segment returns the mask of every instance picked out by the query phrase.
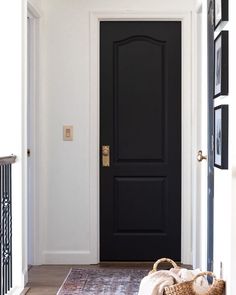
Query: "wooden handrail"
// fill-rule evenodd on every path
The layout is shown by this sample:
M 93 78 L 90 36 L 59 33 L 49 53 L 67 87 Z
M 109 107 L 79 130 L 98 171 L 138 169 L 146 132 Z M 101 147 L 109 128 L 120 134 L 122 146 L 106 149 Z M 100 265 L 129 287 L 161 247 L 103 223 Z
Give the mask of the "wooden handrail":
M 16 162 L 16 158 L 18 158 L 14 155 L 10 155 L 12 156 L 2 157 L 0 157 L 0 166 L 5 165 L 12 164 Z

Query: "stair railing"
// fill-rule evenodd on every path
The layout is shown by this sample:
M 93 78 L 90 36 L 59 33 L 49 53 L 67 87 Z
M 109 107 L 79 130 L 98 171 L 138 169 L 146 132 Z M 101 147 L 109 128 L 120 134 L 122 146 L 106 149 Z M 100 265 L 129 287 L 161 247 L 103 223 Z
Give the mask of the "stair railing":
M 12 171 L 12 165 L 16 160 L 16 156 L 12 155 L 7 157 L 0 157 L 0 295 L 6 295 L 12 287 Z

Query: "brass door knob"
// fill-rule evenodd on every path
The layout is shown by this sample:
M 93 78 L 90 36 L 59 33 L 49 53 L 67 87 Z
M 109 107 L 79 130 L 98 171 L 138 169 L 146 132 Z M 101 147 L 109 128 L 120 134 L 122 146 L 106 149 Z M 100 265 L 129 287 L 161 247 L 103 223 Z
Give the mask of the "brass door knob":
M 207 160 L 207 156 L 204 156 L 202 152 L 202 150 L 199 150 L 197 155 L 197 159 L 200 163 L 202 160 Z

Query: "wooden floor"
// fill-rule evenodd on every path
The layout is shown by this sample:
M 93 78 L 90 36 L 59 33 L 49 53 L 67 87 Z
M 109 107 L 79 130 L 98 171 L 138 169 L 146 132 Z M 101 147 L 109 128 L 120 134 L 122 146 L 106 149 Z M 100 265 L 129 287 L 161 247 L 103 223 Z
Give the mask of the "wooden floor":
M 29 287 L 29 291 L 25 294 L 29 295 L 32 294 L 37 295 L 41 294 L 42 295 L 55 295 L 66 277 L 71 267 L 72 266 L 64 265 L 62 266 L 33 266 L 29 271 L 29 275 L 27 287 Z
M 104 264 L 84 266 L 78 265 L 79 266 L 73 265 L 54 265 L 34 266 L 30 268 L 29 273 L 29 281 L 27 285 L 28 290 L 27 292 L 27 288 L 23 294 L 32 295 L 55 295 L 65 279 L 69 271 L 72 267 L 74 268 L 78 267 L 81 268 L 98 268 L 103 267 L 122 268 L 126 268 L 130 267 L 135 268 L 140 268 L 150 270 L 152 267 L 152 263 L 128 263 L 130 264 L 124 263 L 102 263 Z

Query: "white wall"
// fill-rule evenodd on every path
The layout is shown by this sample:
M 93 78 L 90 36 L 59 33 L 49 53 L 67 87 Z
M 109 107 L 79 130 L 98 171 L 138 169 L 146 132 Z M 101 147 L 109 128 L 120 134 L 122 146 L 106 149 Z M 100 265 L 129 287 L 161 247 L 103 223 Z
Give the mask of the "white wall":
M 87 263 L 96 262 L 91 251 L 90 225 L 89 176 L 89 94 L 90 62 L 89 57 L 90 19 L 90 11 L 119 10 L 170 11 L 175 9 L 189 11 L 194 7 L 194 1 L 184 0 L 146 0 L 123 0 L 119 1 L 103 0 L 41 0 L 41 9 L 42 13 L 40 31 L 40 48 L 41 80 L 39 108 L 39 156 L 40 168 L 39 173 L 40 177 L 39 181 L 40 217 L 40 241 L 41 249 L 37 263 Z M 62 142 L 62 126 L 67 124 L 74 126 L 74 142 Z
M 24 1 L 15 0 L 1 1 L 0 18 L 0 34 L 1 38 L 0 55 L 0 113 L 0 157 L 15 154 L 17 157 L 17 163 L 13 164 L 12 171 L 12 197 L 13 221 L 13 290 L 19 293 L 24 285 L 24 281 L 27 280 L 27 274 L 26 251 L 27 247 L 25 230 L 26 224 L 25 214 L 26 210 L 26 180 L 25 176 L 26 174 L 25 143 L 26 137 L 24 133 L 26 120 L 24 120 L 26 111 L 25 96 L 26 92 L 25 83 L 26 83 L 25 76 L 25 65 L 26 61 L 25 56 L 25 41 L 24 34 L 26 31 L 25 25 L 26 7 Z

